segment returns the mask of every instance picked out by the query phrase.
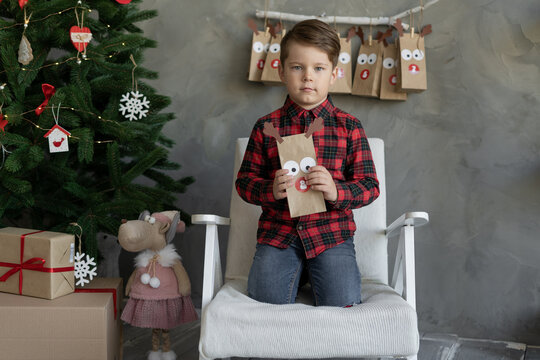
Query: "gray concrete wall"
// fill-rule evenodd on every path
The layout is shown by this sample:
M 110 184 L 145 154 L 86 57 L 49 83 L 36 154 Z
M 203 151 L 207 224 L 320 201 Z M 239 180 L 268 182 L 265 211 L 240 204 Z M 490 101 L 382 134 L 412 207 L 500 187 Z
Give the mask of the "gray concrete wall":
M 540 3 L 536 0 L 511 1 L 497 0 L 442 0 L 424 13 L 424 23 L 432 23 L 434 31 L 427 39 L 428 90 L 402 103 L 394 103 L 351 96 L 334 96 L 336 105 L 360 118 L 369 136 L 382 138 L 386 142 L 389 222 L 408 209 L 428 211 L 431 218 L 429 226 L 419 229 L 416 236 L 418 311 L 421 331 L 456 333 L 463 337 L 515 340 L 540 345 L 540 122 Z M 141 25 L 146 34 L 159 42 L 159 48 L 147 51 L 145 66 L 160 71 L 160 79 L 151 83 L 162 93 L 172 97 L 171 110 L 178 118 L 166 127 L 166 133 L 177 141 L 171 156 L 184 167 L 174 176 L 194 175 L 196 182 L 178 200 L 178 206 L 192 213 L 211 212 L 227 216 L 232 182 L 232 166 L 235 138 L 248 136 L 256 119 L 282 105 L 285 95 L 284 88 L 264 86 L 246 81 L 252 34 L 245 24 L 257 9 L 264 9 L 264 1 L 144 0 L 142 8 L 158 8 L 161 16 Z M 362 16 L 392 15 L 418 5 L 419 1 L 331 1 L 315 0 L 281 1 L 270 1 L 270 9 L 294 13 Z M 193 282 L 195 302 L 200 302 L 204 230 L 192 226 L 177 242 Z M 220 235 L 226 240 L 227 231 L 223 230 Z M 339 29 L 345 34 L 346 25 Z

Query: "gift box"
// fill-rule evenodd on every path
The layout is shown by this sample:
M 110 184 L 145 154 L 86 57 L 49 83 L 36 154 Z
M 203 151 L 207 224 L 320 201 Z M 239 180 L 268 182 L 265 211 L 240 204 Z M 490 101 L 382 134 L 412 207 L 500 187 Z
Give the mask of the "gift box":
M 48 231 L 41 231 L 21 228 L 7 227 L 0 230 L 0 292 L 4 292 L 37 297 L 48 299 L 52 299 L 74 292 L 74 281 L 74 235 Z
M 71 294 L 51 300 L 0 293 L 0 358 L 14 360 L 30 359 L 57 360 L 122 360 L 122 326 L 120 318 L 120 306 L 122 299 L 122 278 L 96 278 L 89 284 Z

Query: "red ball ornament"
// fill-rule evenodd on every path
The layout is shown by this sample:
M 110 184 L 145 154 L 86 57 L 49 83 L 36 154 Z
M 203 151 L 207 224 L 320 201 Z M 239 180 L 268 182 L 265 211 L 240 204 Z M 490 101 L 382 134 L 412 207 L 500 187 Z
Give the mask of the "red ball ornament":
M 116 0 L 118 3 L 123 4 L 128 4 L 133 0 Z

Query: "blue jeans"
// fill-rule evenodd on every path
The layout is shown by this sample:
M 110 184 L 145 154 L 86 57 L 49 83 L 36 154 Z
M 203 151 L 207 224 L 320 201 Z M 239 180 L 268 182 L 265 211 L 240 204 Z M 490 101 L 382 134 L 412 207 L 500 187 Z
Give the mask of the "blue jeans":
M 313 259 L 306 259 L 303 246 L 300 239 L 290 245 L 285 250 L 267 244 L 257 244 L 256 251 L 248 280 L 248 296 L 258 301 L 273 304 L 290 304 L 295 302 L 300 278 L 304 265 L 307 268 L 316 306 L 337 306 L 341 307 L 361 303 L 361 279 L 359 270 L 357 265 L 353 237 L 345 242 L 326 250 Z

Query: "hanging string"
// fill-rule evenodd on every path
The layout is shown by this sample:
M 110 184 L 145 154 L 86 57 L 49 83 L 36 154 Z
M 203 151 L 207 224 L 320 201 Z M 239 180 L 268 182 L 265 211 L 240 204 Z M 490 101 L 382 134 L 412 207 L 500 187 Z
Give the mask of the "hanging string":
M 33 13 L 29 14 L 31 15 L 27 17 L 26 8 L 25 6 L 24 11 L 24 24 L 23 35 L 24 35 L 30 21 L 30 19 Z
M 80 230 L 80 234 L 75 234 L 77 237 L 79 242 L 78 251 L 79 254 L 82 254 L 82 239 L 83 230 L 81 226 L 77 223 L 75 222 L 71 222 L 70 225 L 78 227 Z
M 7 153 L 12 153 L 6 149 L 2 143 L 0 143 L 2 151 L 2 161 L 0 165 L 0 169 L 2 169 L 5 162 L 6 154 Z
M 268 20 L 267 16 L 268 12 L 268 1 L 270 0 L 265 0 L 265 8 L 264 12 L 265 14 L 264 27 L 267 32 L 268 30 Z
M 53 117 L 55 121 L 56 125 L 58 125 L 59 115 L 60 108 L 61 106 L 61 102 L 60 104 L 59 102 L 58 107 L 56 115 L 54 111 L 54 106 L 51 106 L 51 109 Z
M 134 65 L 134 66 L 132 70 L 132 91 L 135 90 L 135 92 L 138 92 L 137 81 L 136 83 L 135 76 L 135 70 L 137 66 L 137 65 L 132 54 L 130 54 L 130 59 Z
M 412 39 L 414 32 L 414 16 L 412 10 L 412 9 L 409 10 L 410 18 L 410 28 L 411 30 L 410 35 Z

